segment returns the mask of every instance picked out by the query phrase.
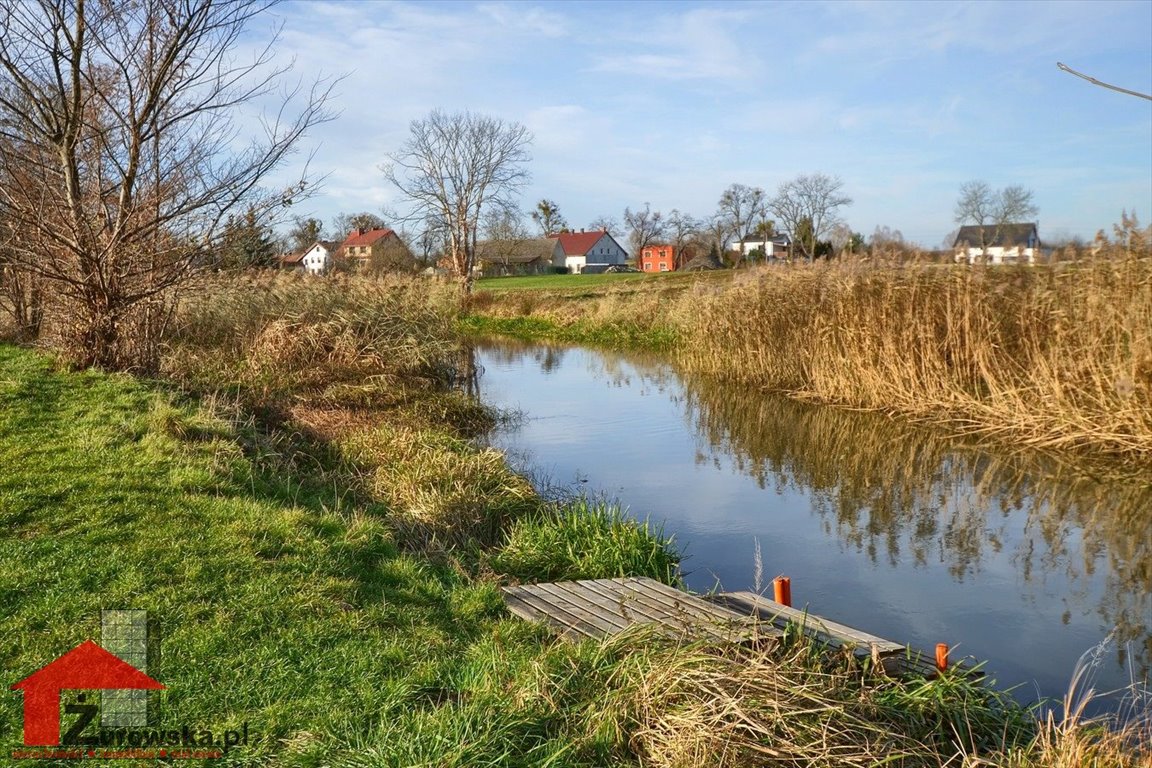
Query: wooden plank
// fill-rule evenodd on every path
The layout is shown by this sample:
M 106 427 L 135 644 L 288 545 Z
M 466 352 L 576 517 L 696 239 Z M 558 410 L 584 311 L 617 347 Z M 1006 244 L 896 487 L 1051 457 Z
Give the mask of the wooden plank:
M 753 619 L 650 579 L 629 578 L 546 583 L 503 588 L 510 612 L 531 621 L 543 620 L 567 637 L 582 636 L 602 638 L 617 634 L 633 624 L 654 624 L 677 634 L 696 633 L 711 639 L 730 641 L 749 639 L 753 636 L 779 636 L 780 632 L 774 628 L 761 626 Z
M 696 630 L 714 639 L 746 639 L 755 633 L 755 621 L 749 617 L 709 603 L 696 596 L 690 595 L 652 580 L 632 578 L 575 582 L 579 587 L 595 592 L 604 598 L 628 605 L 635 614 L 651 622 L 656 622 L 681 630 Z
M 730 640 L 734 637 L 729 625 L 739 618 L 734 613 L 719 620 L 715 614 L 705 612 L 687 611 L 669 601 L 657 601 L 623 585 L 594 582 L 586 582 L 573 585 L 595 595 L 600 604 L 610 606 L 607 610 L 616 610 L 636 624 L 655 624 L 679 634 L 698 633 L 711 639 Z
M 595 638 L 603 638 L 621 629 L 610 625 L 606 626 L 604 622 L 595 620 L 566 603 L 550 600 L 548 596 L 524 588 L 505 587 L 506 603 L 509 597 L 518 602 L 521 611 L 518 615 L 531 614 L 525 617 L 531 620 L 544 620 L 567 635 L 574 633 Z
M 543 598 L 578 615 L 588 622 L 601 627 L 603 637 L 618 633 L 626 628 L 632 622 L 617 611 L 605 610 L 587 595 L 565 589 L 562 583 L 543 583 L 534 585 L 532 589 Z
M 752 592 L 735 592 L 714 595 L 710 599 L 720 604 L 749 615 L 754 615 L 782 629 L 787 623 L 796 623 L 804 634 L 814 637 L 835 647 L 854 646 L 864 653 L 871 653 L 872 646 L 876 647 L 881 656 L 892 654 L 905 654 L 905 646 L 855 628 L 832 621 L 817 615 L 786 606 Z

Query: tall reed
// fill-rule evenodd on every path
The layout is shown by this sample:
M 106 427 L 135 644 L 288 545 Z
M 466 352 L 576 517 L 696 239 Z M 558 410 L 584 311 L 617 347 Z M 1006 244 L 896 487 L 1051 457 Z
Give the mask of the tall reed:
M 455 333 L 457 295 L 441 282 L 406 276 L 316 278 L 282 272 L 208 278 L 180 306 L 174 330 L 169 336 L 165 372 L 201 388 L 232 388 L 261 403 L 308 400 L 343 405 L 370 404 L 374 401 L 394 402 L 412 389 L 449 383 L 455 374 L 460 352 Z
M 1053 267 L 966 268 L 926 265 L 897 268 L 833 264 L 750 271 L 724 291 L 695 291 L 690 298 L 693 322 L 684 324 L 680 359 L 690 369 L 759 388 L 784 391 L 805 398 L 947 422 L 964 430 L 1046 448 L 1087 447 L 1131 458 L 1152 459 L 1152 259 L 1128 256 Z

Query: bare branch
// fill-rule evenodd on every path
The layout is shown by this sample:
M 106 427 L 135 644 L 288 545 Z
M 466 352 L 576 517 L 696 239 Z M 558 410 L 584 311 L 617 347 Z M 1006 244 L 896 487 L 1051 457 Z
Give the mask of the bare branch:
M 1061 70 L 1085 80 L 1095 85 L 1118 92 L 1152 101 L 1152 95 L 1150 95 L 1109 84 L 1087 75 L 1072 69 L 1061 62 L 1057 62 L 1057 67 Z

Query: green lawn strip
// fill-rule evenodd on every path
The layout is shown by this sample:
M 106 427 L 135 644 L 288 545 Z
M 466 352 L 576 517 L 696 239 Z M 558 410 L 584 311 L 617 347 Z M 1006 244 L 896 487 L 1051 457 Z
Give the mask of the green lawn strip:
M 564 325 L 545 318 L 525 316 L 509 317 L 498 317 L 479 314 L 469 314 L 460 319 L 460 329 L 464 334 L 475 336 L 498 335 L 527 340 L 545 339 L 570 343 L 615 348 L 642 349 L 652 351 L 672 350 L 678 338 L 674 330 L 665 326 L 646 328 L 627 323 L 599 324 L 593 321 L 580 320 L 570 325 Z
M 553 289 L 558 290 L 583 290 L 611 286 L 629 282 L 659 280 L 665 279 L 664 275 L 650 275 L 643 273 L 614 273 L 612 274 L 567 274 L 531 275 L 482 278 L 476 282 L 475 289 L 496 291 Z
M 279 764 L 320 765 L 339 755 L 354 763 L 362 748 L 380 757 L 362 764 L 396 764 L 389 755 L 427 756 L 433 765 L 541 764 L 560 754 L 572 764 L 597 764 L 596 755 L 573 756 L 572 716 L 556 706 L 556 696 L 531 685 L 541 656 L 573 652 L 548 649 L 538 630 L 505 616 L 497 584 L 398 550 L 381 506 L 347 510 L 338 489 L 266 476 L 240 451 L 228 425 L 212 423 L 189 406 L 172 405 L 167 392 L 124 376 L 53 372 L 45 359 L 26 351 L 0 345 L 0 626 L 0 658 L 9 686 L 88 638 L 98 638 L 101 608 L 145 608 L 162 626 L 162 660 L 156 675 L 165 685 L 161 724 L 223 729 L 246 723 L 257 741 L 231 754 L 224 765 L 274 760 Z M 0 743 L 5 751 L 21 744 L 21 694 L 0 696 Z
M 474 290 L 478 292 L 487 291 L 500 292 L 525 290 L 558 294 L 580 293 L 594 295 L 613 290 L 663 290 L 685 288 L 703 281 L 710 282 L 726 282 L 740 272 L 736 270 L 713 270 L 709 271 L 654 273 L 568 274 L 530 275 L 482 278 L 475 283 Z

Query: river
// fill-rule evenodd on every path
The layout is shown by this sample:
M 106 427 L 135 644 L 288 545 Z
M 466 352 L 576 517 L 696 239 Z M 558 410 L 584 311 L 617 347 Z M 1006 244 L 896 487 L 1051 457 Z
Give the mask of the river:
M 948 642 L 955 655 L 983 660 L 991 677 L 1023 702 L 1063 697 L 1081 654 L 1100 647 L 1093 679 L 1098 692 L 1124 689 L 1133 679 L 1147 681 L 1152 653 L 1152 484 L 1136 481 L 1105 481 L 1041 456 L 1000 452 L 879 416 L 814 405 L 685 376 L 661 359 L 582 348 L 486 341 L 475 347 L 478 392 L 485 402 L 520 415 L 490 439 L 518 468 L 544 483 L 617 499 L 633 517 L 661 524 L 682 553 L 685 583 L 694 591 L 766 589 L 777 574 L 791 577 L 794 606 L 924 650 Z M 1121 694 L 1096 698 L 1089 710 L 1113 709 Z

